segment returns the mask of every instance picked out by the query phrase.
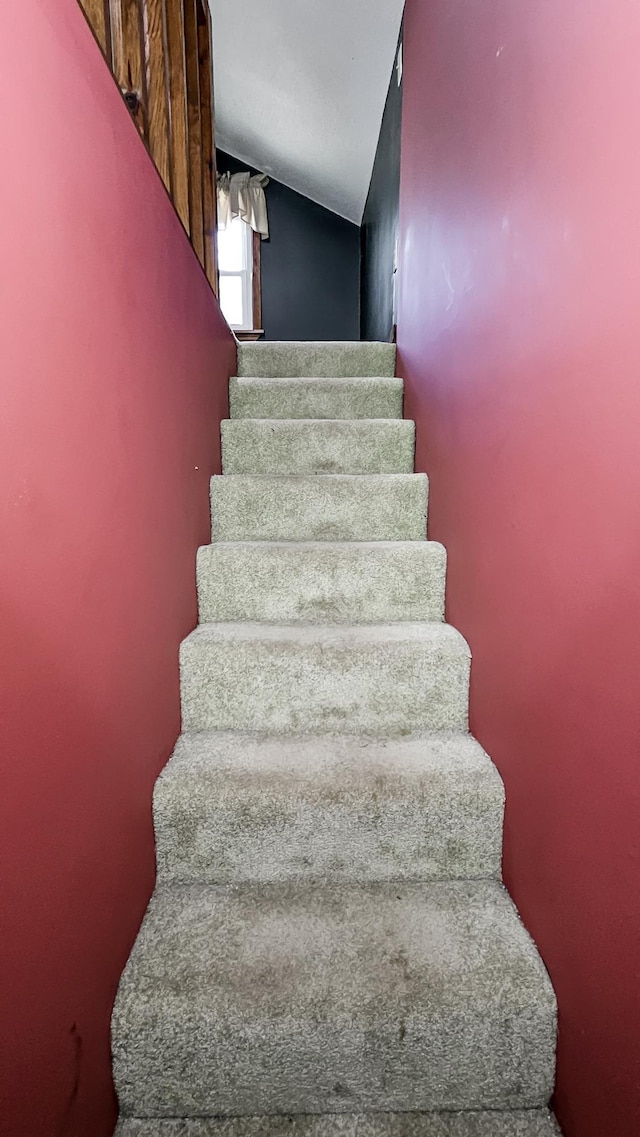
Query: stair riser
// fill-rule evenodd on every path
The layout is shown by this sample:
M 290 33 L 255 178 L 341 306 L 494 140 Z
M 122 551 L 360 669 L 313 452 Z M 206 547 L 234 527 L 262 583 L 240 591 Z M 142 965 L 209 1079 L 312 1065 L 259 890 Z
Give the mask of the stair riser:
M 523 1111 L 452 1114 L 380 1114 L 266 1117 L 199 1119 L 184 1122 L 173 1119 L 160 1121 L 122 1120 L 116 1131 L 116 1137 L 560 1137 L 560 1131 L 547 1110 Z
M 419 643 L 380 644 L 356 647 L 316 644 L 303 646 L 263 641 L 257 639 L 216 644 L 188 639 L 181 648 L 181 675 L 183 730 L 213 729 L 282 732 L 402 733 L 467 729 L 469 658 L 460 652 L 436 651 Z
M 229 385 L 230 419 L 333 420 L 401 420 L 403 407 L 403 382 L 398 379 L 327 379 L 323 380 L 285 379 L 242 379 L 232 378 Z
M 136 1065 L 134 1084 L 118 1083 L 121 1108 L 126 1115 L 134 1107 L 145 1115 L 183 1117 L 270 1114 L 350 1113 L 354 1109 L 386 1112 L 451 1110 L 538 1109 L 547 1103 L 553 1090 L 552 1059 L 556 1031 L 543 1016 L 534 1014 L 475 1017 L 473 1012 L 442 1016 L 399 1015 L 395 1023 L 378 1023 L 370 1035 L 362 1035 L 356 1028 L 318 1025 L 312 1034 L 288 1015 L 272 1024 L 268 1039 L 255 1041 L 241 1029 L 243 1025 L 197 1014 L 196 1009 L 188 1022 L 176 1020 L 170 1002 L 163 1015 L 157 1008 L 138 1020 L 146 1048 Z M 533 1068 L 539 1076 L 520 1077 L 522 1068 Z M 547 1060 L 539 1068 L 540 1044 Z
M 269 477 L 213 477 L 211 485 L 212 535 L 215 541 L 422 541 L 426 536 L 428 485 L 425 475 L 396 475 L 376 477 L 273 478 Z
M 198 553 L 198 591 L 201 622 L 238 621 L 327 624 L 381 624 L 399 621 L 443 621 L 447 554 L 443 547 L 435 543 L 410 542 L 399 544 L 381 542 L 375 545 L 355 543 L 348 545 L 324 543 L 310 544 L 215 544 L 201 548 Z
M 395 376 L 396 348 L 391 344 L 364 342 L 345 343 L 337 342 L 310 343 L 294 342 L 267 342 L 254 345 L 240 345 L 238 349 L 238 375 L 244 376 L 287 377 L 308 376 L 312 377 Z
M 322 880 L 327 882 L 393 880 L 405 881 L 500 878 L 502 827 L 502 793 L 498 777 L 490 775 L 408 778 L 381 775 L 375 782 L 363 772 L 360 786 L 355 771 L 349 781 L 342 772 L 324 791 L 302 779 L 270 779 L 267 771 L 262 779 L 254 772 L 212 770 L 209 776 L 200 768 L 176 777 L 169 774 L 156 785 L 154 808 L 159 883 L 230 884 Z
M 221 423 L 223 470 L 225 474 L 300 475 L 331 474 L 350 474 L 354 475 L 412 473 L 414 468 L 415 426 L 410 421 L 308 421 L 235 419 Z

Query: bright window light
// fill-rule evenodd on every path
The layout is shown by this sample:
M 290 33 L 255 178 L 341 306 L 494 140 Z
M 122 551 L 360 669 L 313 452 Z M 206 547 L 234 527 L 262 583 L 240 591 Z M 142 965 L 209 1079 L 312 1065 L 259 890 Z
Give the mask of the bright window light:
M 226 229 L 219 229 L 217 234 L 218 248 L 218 262 L 220 278 L 220 302 L 223 314 L 231 327 L 236 330 L 253 330 L 253 230 L 239 218 L 235 218 Z
M 244 252 L 246 224 L 237 217 L 227 229 L 220 230 L 218 234 L 218 249 L 220 270 L 226 273 L 232 273 L 241 272 L 244 267 Z
M 220 275 L 220 302 L 223 313 L 230 326 L 240 329 L 244 323 L 243 300 L 243 283 L 240 275 Z

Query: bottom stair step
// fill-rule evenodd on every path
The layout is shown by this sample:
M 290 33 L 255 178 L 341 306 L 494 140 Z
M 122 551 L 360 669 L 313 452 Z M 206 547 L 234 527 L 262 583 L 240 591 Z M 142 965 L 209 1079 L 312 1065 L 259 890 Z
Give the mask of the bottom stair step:
M 495 882 L 297 886 L 171 886 L 157 889 L 120 986 L 112 1025 L 115 1080 L 123 1117 L 188 1118 L 245 1115 L 543 1108 L 553 1088 L 556 1021 L 554 996 L 546 971 L 505 890 Z
M 558 1137 L 559 1130 L 552 1116 L 545 1110 L 537 1111 L 450 1113 L 341 1115 L 237 1118 L 202 1120 L 124 1120 L 118 1127 L 115 1137 Z

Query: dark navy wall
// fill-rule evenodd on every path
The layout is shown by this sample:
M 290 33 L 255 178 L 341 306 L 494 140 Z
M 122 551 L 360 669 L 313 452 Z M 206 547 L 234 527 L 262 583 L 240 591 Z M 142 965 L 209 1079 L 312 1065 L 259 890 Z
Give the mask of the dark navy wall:
M 356 340 L 360 338 L 359 298 L 360 288 L 360 231 L 358 227 L 272 179 L 266 189 L 271 238 L 262 242 L 262 289 L 263 325 L 266 340 Z M 251 167 L 218 150 L 217 161 L 219 171 L 236 173 Z
M 402 87 L 398 83 L 398 70 L 394 65 L 361 232 L 362 259 L 361 264 L 361 339 L 386 341 L 391 340 L 395 322 L 394 305 L 394 253 L 398 229 L 399 207 L 402 104 Z

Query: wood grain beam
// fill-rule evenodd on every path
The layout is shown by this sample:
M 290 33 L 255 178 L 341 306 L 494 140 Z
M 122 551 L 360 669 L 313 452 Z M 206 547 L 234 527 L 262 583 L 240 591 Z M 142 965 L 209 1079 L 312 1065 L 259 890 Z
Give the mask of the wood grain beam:
M 108 0 L 80 0 L 81 6 L 106 58 L 110 61 L 111 53 L 110 17 Z
M 133 118 L 142 136 L 147 140 L 148 130 L 146 75 L 144 43 L 144 26 L 142 0 L 110 0 L 111 33 L 112 43 L 112 68 L 114 76 L 120 87 Z
M 189 203 L 191 239 L 193 247 L 203 267 L 205 266 L 202 162 L 201 111 L 197 13 L 196 0 L 184 0 L 185 55 L 186 59 L 189 164 Z
M 201 113 L 202 176 L 203 182 L 203 215 L 205 270 L 214 292 L 218 295 L 218 282 L 216 240 L 216 221 L 217 215 L 213 93 L 211 28 L 208 10 L 204 11 L 201 0 L 197 0 L 198 13 L 198 34 Z
M 146 65 L 146 80 L 148 103 L 148 142 L 151 155 L 168 191 L 172 194 L 172 172 L 167 38 L 166 33 L 165 8 L 164 0 L 144 0 L 143 18 L 144 22 L 144 53 Z
M 189 165 L 185 42 L 184 35 L 184 15 L 183 0 L 166 0 L 166 28 L 168 63 L 171 138 L 172 188 L 174 205 L 188 234 L 190 233 Z

